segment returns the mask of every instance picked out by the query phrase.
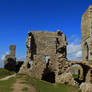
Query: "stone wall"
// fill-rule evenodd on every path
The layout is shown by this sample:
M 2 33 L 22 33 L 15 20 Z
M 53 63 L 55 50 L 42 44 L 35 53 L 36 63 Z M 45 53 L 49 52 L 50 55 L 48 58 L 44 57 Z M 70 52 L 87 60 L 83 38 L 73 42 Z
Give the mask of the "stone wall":
M 59 29 L 57 32 L 53 32 L 39 31 L 34 31 L 28 32 L 28 36 L 26 40 L 26 44 L 27 50 L 26 60 L 23 65 L 20 69 L 19 73 L 25 73 L 33 77 L 35 77 L 41 79 L 49 79 L 48 81 L 50 81 L 50 79 L 49 78 L 51 77 L 46 78 L 44 78 L 48 75 L 51 76 L 53 75 L 54 77 L 52 78 L 56 77 L 57 72 L 61 71 L 60 70 L 59 67 L 60 67 L 62 63 L 59 61 L 65 60 L 63 61 L 67 61 L 66 57 L 67 53 L 66 48 L 67 44 L 66 37 L 63 32 L 62 33 Z M 32 63 L 32 64 L 29 68 L 28 66 L 31 61 Z M 49 57 L 47 61 L 46 63 L 46 57 Z M 53 83 L 53 80 L 52 81 Z
M 10 45 L 10 54 L 5 56 L 4 61 L 4 68 L 10 71 L 16 71 L 16 56 L 15 58 L 16 45 Z
M 16 45 L 10 45 L 10 56 L 11 56 L 15 57 L 16 55 L 15 56 L 16 52 Z
M 82 46 L 82 52 L 83 60 L 88 60 L 86 61 L 90 60 L 88 61 L 92 60 L 92 6 L 89 6 L 89 7 L 83 15 L 82 18 L 81 26 L 82 40 L 82 44 L 81 42 Z

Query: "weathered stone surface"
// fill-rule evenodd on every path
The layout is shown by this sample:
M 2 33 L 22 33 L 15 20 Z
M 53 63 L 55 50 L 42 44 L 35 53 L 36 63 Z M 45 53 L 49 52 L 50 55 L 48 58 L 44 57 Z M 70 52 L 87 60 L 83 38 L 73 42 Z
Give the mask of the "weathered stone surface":
M 74 85 L 78 86 L 78 84 L 73 78 L 71 73 L 69 71 L 68 73 L 64 73 L 58 77 L 58 81 L 59 79 L 58 83 L 62 83 L 71 85 L 75 86 Z
M 86 83 L 82 83 L 80 86 L 81 91 L 84 92 L 92 92 L 92 84 L 88 83 L 84 82 Z
M 82 66 L 83 70 L 84 75 L 83 73 L 84 76 L 84 80 L 87 82 L 88 82 L 92 83 L 92 5 L 90 6 L 89 7 L 83 15 L 82 18 L 81 26 L 82 40 L 81 44 L 82 48 L 82 53 L 83 61 L 88 61 L 86 62 L 87 66 L 84 65 Z
M 89 7 L 86 11 L 82 17 L 81 27 L 82 39 L 82 44 L 81 42 L 82 46 L 82 54 L 83 60 L 87 60 L 90 61 L 91 60 L 92 62 L 92 6 L 89 6 Z
M 15 45 L 11 45 L 10 48 L 10 54 L 5 56 L 4 61 L 4 68 L 11 71 L 16 71 L 16 59 L 15 55 L 16 47 Z
M 11 56 L 15 57 L 16 55 L 15 56 L 16 50 L 16 45 L 10 45 L 10 56 Z
M 66 57 L 67 54 L 66 49 L 67 43 L 66 38 L 64 34 L 64 33 L 59 30 L 57 32 L 53 32 L 39 31 L 34 31 L 28 32 L 28 36 L 26 40 L 26 44 L 27 50 L 26 60 L 23 65 L 20 69 L 19 73 L 24 73 L 28 74 L 33 77 L 35 77 L 41 79 L 42 79 L 44 75 L 53 73 L 53 76 L 55 73 L 55 75 L 59 73 L 56 73 L 59 64 L 57 64 L 62 62 L 60 61 L 67 60 Z M 32 66 L 28 68 L 27 66 L 31 60 L 32 62 Z M 49 58 L 46 63 L 46 57 L 50 57 Z
M 80 69 L 81 71 L 81 67 L 77 65 L 73 65 L 75 66 L 72 66 L 69 72 L 72 74 L 77 74 L 77 76 Z

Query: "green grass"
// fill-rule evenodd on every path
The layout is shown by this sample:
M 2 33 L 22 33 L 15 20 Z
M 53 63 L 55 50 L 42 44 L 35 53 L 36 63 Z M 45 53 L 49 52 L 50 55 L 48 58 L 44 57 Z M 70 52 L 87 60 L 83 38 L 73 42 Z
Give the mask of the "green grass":
M 38 79 L 32 78 L 28 76 L 26 76 L 24 77 L 25 81 L 26 82 L 22 82 L 28 84 L 29 86 L 32 85 L 36 90 L 36 92 L 80 92 L 78 87 L 67 85 L 63 84 L 59 84 L 55 83 L 57 84 L 52 84 Z M 17 78 L 19 78 L 24 75 L 17 75 Z
M 7 69 L 0 68 L 0 79 L 13 74 L 16 72 L 5 70 Z
M 12 86 L 15 82 L 16 80 L 17 79 L 13 78 L 8 79 L 10 80 L 0 81 L 0 92 L 12 92 L 13 88 L 12 90 Z
M 12 92 L 13 88 L 12 88 L 14 83 L 16 83 L 16 79 L 20 79 L 24 81 L 20 83 L 22 83 L 28 85 L 29 87 L 32 86 L 34 87 L 36 91 L 34 92 L 81 92 L 78 87 L 68 85 L 64 84 L 57 84 L 59 83 L 52 84 L 48 82 L 43 81 L 38 79 L 32 78 L 26 75 L 20 75 L 18 74 L 15 79 L 15 77 L 13 78 L 8 79 L 10 80 L 0 81 L 0 92 Z M 29 92 L 29 89 L 26 87 L 25 86 L 22 90 L 22 91 L 27 92 Z
M 78 78 L 78 75 L 76 74 L 71 75 L 74 77 L 72 78 Z
M 28 91 L 28 88 L 26 87 L 21 90 L 23 91 Z

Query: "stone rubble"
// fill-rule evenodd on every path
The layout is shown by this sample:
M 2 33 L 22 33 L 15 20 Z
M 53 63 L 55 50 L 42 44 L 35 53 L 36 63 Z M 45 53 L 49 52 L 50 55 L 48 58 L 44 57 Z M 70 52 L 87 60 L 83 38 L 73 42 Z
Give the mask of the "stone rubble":
M 90 83 L 85 83 L 87 82 L 83 83 L 80 85 L 80 87 L 81 91 L 84 92 L 92 92 L 92 84 Z

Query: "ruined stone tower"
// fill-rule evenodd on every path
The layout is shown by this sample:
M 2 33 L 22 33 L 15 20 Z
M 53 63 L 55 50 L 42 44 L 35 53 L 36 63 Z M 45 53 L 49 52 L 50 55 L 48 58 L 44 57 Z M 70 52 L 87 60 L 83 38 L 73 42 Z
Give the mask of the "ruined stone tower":
M 10 45 L 10 55 L 14 57 L 15 57 L 16 49 L 16 45 Z
M 66 50 L 67 44 L 66 37 L 63 32 L 62 32 L 59 30 L 56 31 L 58 32 L 54 32 L 38 31 L 34 31 L 28 32 L 28 36 L 26 40 L 26 44 L 27 50 L 26 60 L 23 65 L 20 69 L 19 73 L 25 73 L 31 76 L 31 77 L 35 77 L 40 79 L 44 79 L 47 80 L 45 79 L 52 81 L 56 79 L 56 75 L 61 74 L 57 72 L 61 72 L 60 69 L 62 66 L 61 62 L 66 60 L 67 51 Z M 31 61 L 32 61 L 32 65 L 31 67 L 29 66 L 30 62 Z M 46 59 L 48 56 L 48 60 Z M 52 78 L 50 77 L 51 75 L 52 77 Z
M 92 61 L 92 6 L 89 6 L 89 7 L 86 11 L 82 17 L 81 26 L 82 40 L 81 45 L 82 43 L 82 52 L 83 60 L 90 61 Z
M 51 61 L 54 61 L 52 60 L 57 58 L 56 57 L 59 53 L 61 55 L 62 53 L 63 57 L 66 57 L 66 44 L 67 44 L 65 35 L 60 31 L 58 29 L 57 33 L 53 32 L 38 31 L 32 31 L 28 33 L 30 34 L 26 41 L 27 51 L 27 56 L 30 57 L 31 60 L 33 60 L 40 55 L 45 58 L 47 56 L 49 56 Z
M 10 71 L 16 71 L 16 59 L 15 55 L 16 49 L 16 45 L 10 45 L 10 54 L 6 55 L 4 59 L 4 68 Z

